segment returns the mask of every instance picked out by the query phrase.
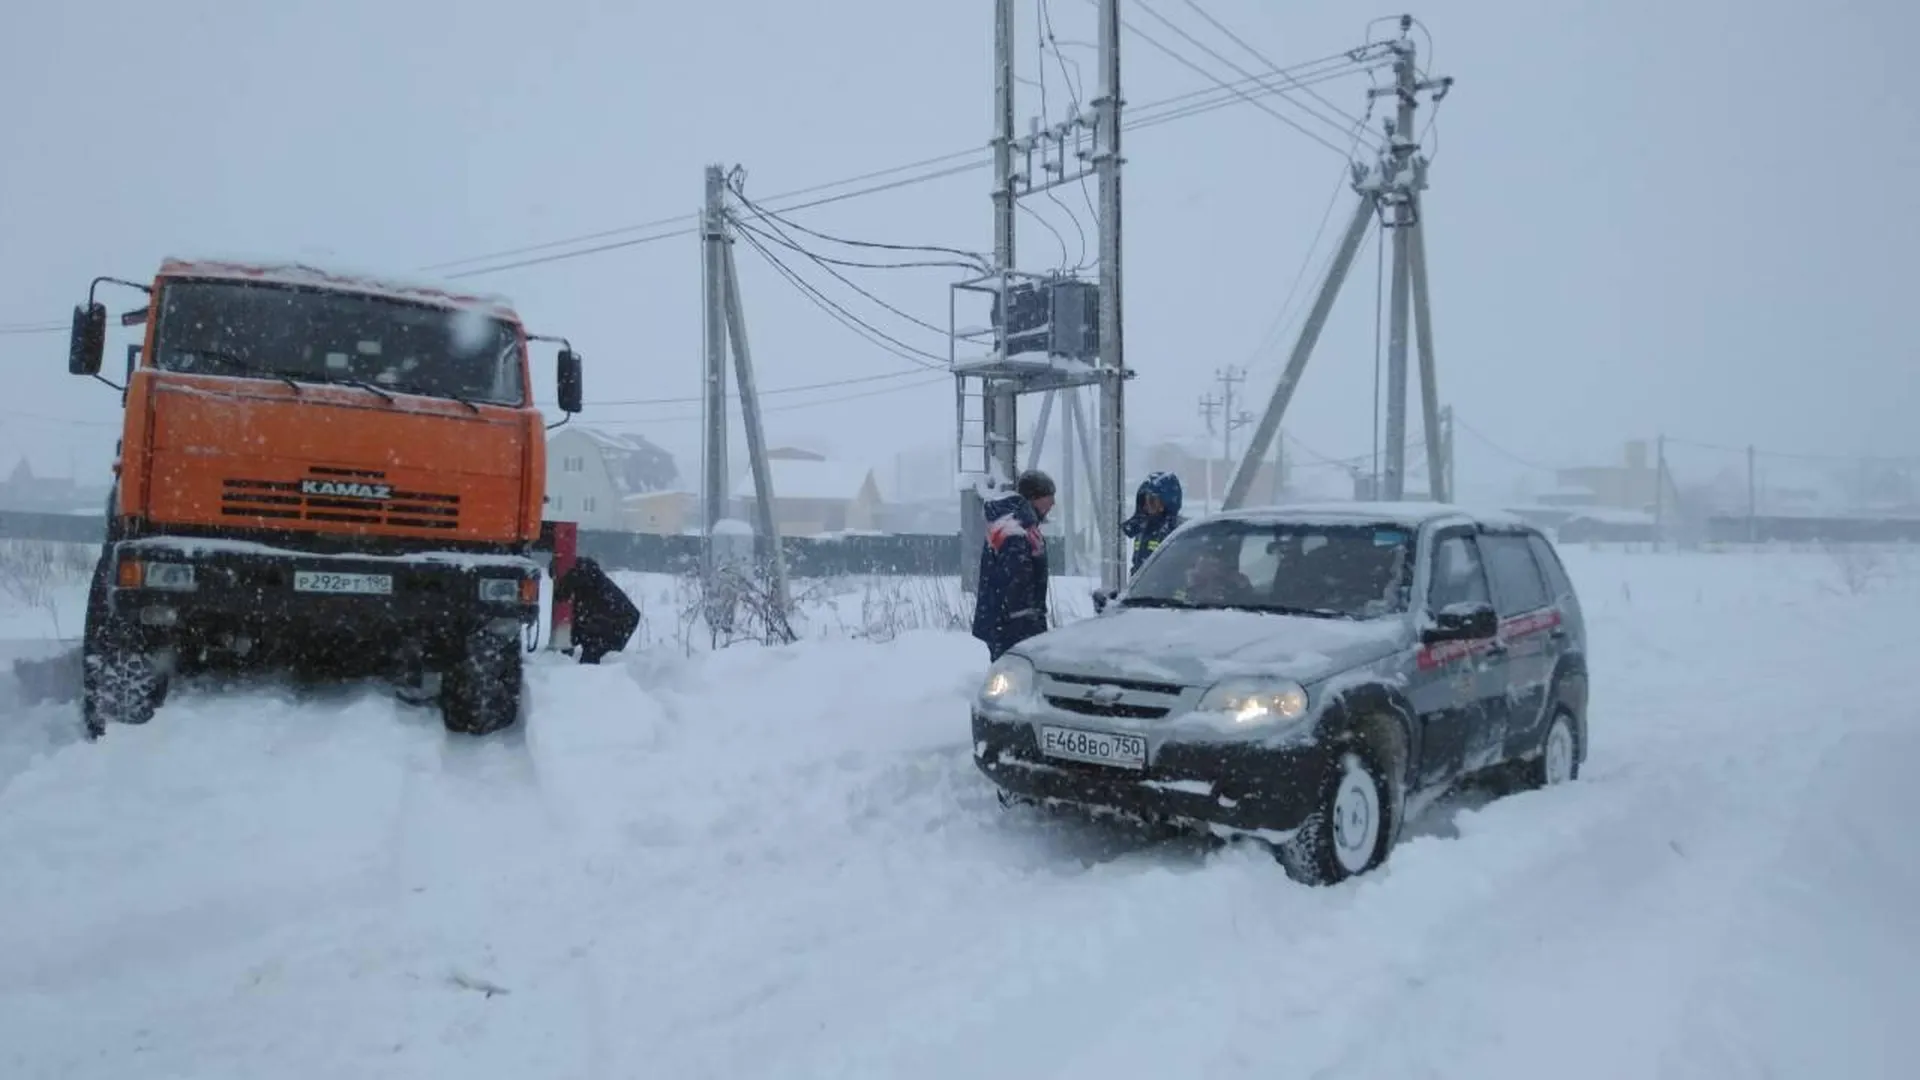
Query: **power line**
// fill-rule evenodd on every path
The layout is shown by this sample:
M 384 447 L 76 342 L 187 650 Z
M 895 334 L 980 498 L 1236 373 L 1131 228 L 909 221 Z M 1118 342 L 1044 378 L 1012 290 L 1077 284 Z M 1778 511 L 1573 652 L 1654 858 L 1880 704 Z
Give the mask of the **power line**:
M 907 377 L 925 377 L 919 369 L 898 371 L 762 390 L 758 391 L 760 396 L 766 396 L 804 392 L 895 380 Z M 704 396 L 689 396 L 639 399 L 615 399 L 586 402 L 589 408 L 700 404 L 704 401 Z M 553 403 L 540 402 L 544 405 Z
M 921 375 L 916 381 L 901 385 L 807 401 L 761 407 L 761 413 L 779 412 L 815 408 L 931 387 L 937 384 L 949 384 L 951 377 L 945 374 L 930 376 L 915 371 L 902 374 Z M 625 418 L 596 422 L 596 426 L 612 428 L 673 423 L 699 422 L 705 418 L 698 412 L 654 417 Z
M 752 212 L 751 216 L 779 223 L 787 228 L 830 242 L 858 248 L 916 253 L 949 254 L 968 260 L 967 268 L 984 270 L 991 260 L 980 253 L 950 246 L 901 244 L 844 238 L 791 221 L 781 213 L 767 208 L 744 193 L 744 177 L 736 176 L 728 184 L 730 192 Z
M 804 247 L 788 238 L 784 238 L 785 244 L 814 261 L 835 278 L 867 299 L 900 318 L 943 337 L 949 335 L 947 330 L 917 317 L 880 298 L 865 288 L 859 285 Z M 750 233 L 757 237 L 763 236 L 780 242 L 782 238 L 765 233 L 758 228 L 736 219 L 735 223 L 743 232 Z
M 937 180 L 990 167 L 992 157 L 983 147 L 945 154 L 771 196 L 765 201 L 776 203 L 871 180 L 913 173 L 895 180 L 779 207 L 777 212 L 785 214 Z M 697 214 L 684 214 L 647 223 L 591 233 L 439 264 L 425 270 L 462 265 L 562 247 L 611 236 L 684 222 L 682 227 L 628 240 L 467 270 L 447 277 L 455 279 L 499 272 L 627 248 L 697 233 Z M 1134 113 L 1134 121 L 1122 124 L 1125 130 L 1143 129 L 1209 112 L 1241 102 L 1261 103 L 1247 92 L 1249 86 L 1263 93 L 1281 93 L 1271 86 L 1272 75 L 1227 83 L 1201 69 L 1218 87 L 1186 92 L 1140 106 Z M 1302 88 L 1347 75 L 1366 66 L 1359 58 L 1359 49 L 1308 60 L 1274 72 Z M 843 241 L 852 246 L 879 246 L 869 242 Z M 946 167 L 927 172 L 915 172 L 938 165 Z
M 1213 82 L 1221 88 L 1232 90 L 1247 102 L 1254 105 L 1263 112 L 1337 154 L 1344 153 L 1339 146 L 1270 107 L 1244 90 L 1236 90 L 1234 85 L 1122 19 L 1122 26 L 1162 53 Z M 1144 0 L 1136 0 L 1136 4 L 1154 18 L 1190 40 L 1191 36 L 1146 4 Z M 1285 98 L 1286 92 L 1262 86 L 1270 92 Z M 1324 122 L 1325 118 L 1311 112 L 1293 101 L 1295 105 Z M 1097 5 L 1101 0 L 1087 0 Z M 1249 77 L 1258 84 L 1260 79 Z
M 740 235 L 790 283 L 811 301 L 858 335 L 894 355 L 925 368 L 946 368 L 947 360 L 927 351 L 915 348 L 868 324 L 826 296 L 802 278 L 775 255 L 751 232 L 743 230 Z
M 1193 0 L 1182 0 L 1185 4 L 1216 30 L 1231 40 L 1275 73 L 1280 73 L 1280 67 L 1263 53 L 1249 44 Z M 1364 122 L 1314 90 L 1302 87 L 1311 96 L 1350 124 L 1359 124 Z M 1335 124 L 1345 130 L 1347 124 Z
M 541 251 L 553 253 L 477 267 L 441 277 L 455 280 L 569 260 L 694 235 L 698 230 L 698 214 L 682 214 L 636 225 L 610 229 L 433 264 L 419 271 L 430 272 Z M 960 164 L 778 208 L 784 214 L 937 180 L 991 166 L 989 152 L 975 147 L 768 197 L 768 202 L 780 202 L 852 184 L 955 162 Z M 1276 93 L 1268 76 L 1229 83 L 1207 74 L 1218 86 L 1189 91 L 1137 107 L 1122 128 L 1128 131 L 1143 130 L 1247 102 L 1260 103 L 1246 92 L 1249 86 L 1263 93 Z M 1349 50 L 1296 64 L 1275 73 L 1290 77 L 1295 87 L 1311 86 L 1365 69 L 1370 64 L 1360 59 L 1361 50 Z M 67 333 L 67 324 L 36 323 L 9 327 L 0 334 Z M 642 236 L 581 248 L 570 245 L 658 228 Z M 869 242 L 844 240 L 850 246 L 879 246 Z

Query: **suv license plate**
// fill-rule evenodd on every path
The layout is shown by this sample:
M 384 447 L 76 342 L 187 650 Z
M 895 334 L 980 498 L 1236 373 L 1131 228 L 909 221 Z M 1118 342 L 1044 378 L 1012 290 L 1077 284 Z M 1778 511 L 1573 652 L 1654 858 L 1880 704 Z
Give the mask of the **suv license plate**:
M 1040 749 L 1048 756 L 1090 763 L 1144 769 L 1146 756 L 1146 741 L 1142 736 L 1043 726 L 1040 730 Z
M 318 571 L 296 571 L 294 578 L 294 590 L 298 592 L 359 595 L 390 595 L 392 591 L 392 576 L 385 574 L 341 573 Z

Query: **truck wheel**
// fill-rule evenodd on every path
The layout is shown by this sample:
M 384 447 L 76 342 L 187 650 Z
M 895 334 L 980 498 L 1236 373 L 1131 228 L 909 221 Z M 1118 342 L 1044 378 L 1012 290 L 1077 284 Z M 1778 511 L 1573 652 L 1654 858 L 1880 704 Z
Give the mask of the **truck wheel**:
M 518 639 L 476 635 L 468 641 L 465 652 L 442 674 L 441 699 L 444 726 L 450 732 L 474 735 L 484 735 L 509 727 L 518 719 L 523 689 L 522 661 Z
M 1322 785 L 1316 809 L 1280 851 L 1281 861 L 1291 875 L 1308 884 L 1331 885 L 1367 872 L 1384 862 L 1395 838 L 1397 822 L 1392 820 L 1396 811 L 1387 773 L 1370 747 L 1359 745 L 1339 748 Z
M 107 614 L 97 622 L 90 618 L 82 649 L 82 712 L 89 740 L 101 737 L 109 723 L 143 724 L 150 720 L 165 698 L 169 682 L 150 655 L 120 621 Z

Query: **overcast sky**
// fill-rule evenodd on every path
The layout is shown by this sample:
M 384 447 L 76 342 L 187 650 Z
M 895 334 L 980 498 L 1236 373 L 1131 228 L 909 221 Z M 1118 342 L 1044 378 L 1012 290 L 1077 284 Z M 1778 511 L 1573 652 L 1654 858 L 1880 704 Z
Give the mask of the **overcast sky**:
M 992 125 L 991 4 L 710 0 L 702 4 L 366 0 L 18 2 L 9 6 L 0 48 L 0 329 L 64 322 L 94 274 L 147 278 L 163 255 L 205 252 L 286 255 L 398 273 L 695 211 L 706 163 L 743 164 L 748 193 L 768 196 L 986 144 Z M 1895 67 L 1920 18 L 1908 4 L 1613 0 L 1578 4 L 1481 0 L 1419 9 L 1437 52 L 1421 62 L 1458 79 L 1424 145 L 1436 154 L 1426 212 L 1441 397 L 1457 411 L 1462 489 L 1511 484 L 1530 467 L 1617 459 L 1623 439 L 1656 435 L 1781 452 L 1920 454 L 1909 293 L 1920 222 L 1906 195 L 1920 187 L 1920 119 Z M 1246 365 L 1249 393 L 1266 398 L 1291 340 L 1281 303 L 1304 264 L 1318 268 L 1352 196 L 1343 191 L 1318 253 L 1308 251 L 1342 171 L 1342 156 L 1258 108 L 1239 104 L 1128 135 L 1125 243 L 1129 421 L 1137 437 L 1198 434 L 1197 403 L 1220 366 Z M 700 334 L 698 242 L 685 236 L 465 280 L 513 298 L 534 330 L 568 335 L 587 357 L 589 402 L 689 397 L 698 392 Z M 118 395 L 64 373 L 64 333 L 1 333 L 0 462 L 29 450 L 39 471 L 101 476 L 112 453 Z M 768 394 L 770 437 L 885 467 L 896 451 L 950 442 L 952 383 L 915 376 L 824 392 Z M 913 370 L 835 323 L 742 244 L 737 254 L 763 390 Z M 1288 416 L 1300 446 L 1335 458 L 1367 453 L 1372 437 L 1375 259 L 1368 245 Z M 839 236 L 990 249 L 989 175 L 974 171 L 794 214 L 795 221 Z M 1359 45 L 1376 11 L 1332 1 L 1205 0 L 1207 13 L 1285 66 Z M 1239 76 L 1154 17 L 1155 12 L 1250 73 L 1267 69 L 1179 0 L 1124 0 L 1127 21 L 1224 80 Z M 1126 101 L 1136 107 L 1215 85 L 1132 33 L 1124 41 Z M 697 405 L 602 405 L 580 419 L 647 433 L 697 468 Z M 1066 102 L 1060 61 L 1039 52 L 1034 0 L 1019 3 L 1021 116 Z M 944 326 L 949 271 L 848 272 L 905 312 Z M 944 354 L 943 339 L 876 306 L 789 252 L 796 270 L 850 310 L 914 347 Z M 1091 0 L 1048 0 L 1062 55 L 1095 85 Z M 1049 270 L 1063 242 L 1025 213 L 1018 226 L 1022 269 Z M 1030 200 L 1081 260 L 1070 208 L 1091 228 L 1084 196 Z M 1365 111 L 1365 74 L 1314 88 L 1344 114 Z M 1345 149 L 1340 130 L 1277 99 L 1269 107 Z M 536 372 L 550 400 L 551 357 Z

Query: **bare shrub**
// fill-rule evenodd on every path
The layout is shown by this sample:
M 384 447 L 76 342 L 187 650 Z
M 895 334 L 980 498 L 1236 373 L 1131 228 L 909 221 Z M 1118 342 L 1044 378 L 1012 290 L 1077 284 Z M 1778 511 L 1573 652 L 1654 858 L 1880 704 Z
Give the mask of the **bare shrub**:
M 85 582 L 91 572 L 95 555 L 86 545 L 41 541 L 0 541 L 0 595 L 20 608 L 44 612 L 50 620 L 55 638 L 63 636 L 59 620 L 58 603 L 60 593 L 66 589 Z
M 1884 577 L 1887 569 L 1881 553 L 1867 545 L 1829 542 L 1824 546 L 1835 567 L 1841 586 L 1851 595 L 1859 596 L 1865 593 Z
M 921 630 L 953 631 L 966 629 L 971 621 L 971 612 L 946 579 L 929 577 L 873 577 L 864 580 L 860 593 L 858 625 L 848 628 L 849 635 L 858 639 L 881 642 L 890 641 L 905 633 Z
M 758 559 L 745 568 L 726 566 L 716 568 L 710 579 L 697 569 L 680 575 L 678 641 L 684 652 L 691 654 L 699 626 L 706 626 L 709 648 L 718 649 L 745 642 L 782 646 L 797 641 L 805 610 L 826 598 L 823 583 L 815 581 L 789 582 L 790 603 L 783 606 L 770 562 Z

